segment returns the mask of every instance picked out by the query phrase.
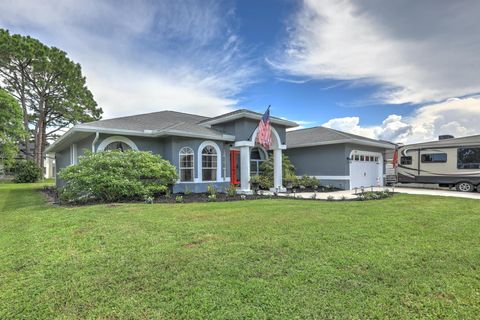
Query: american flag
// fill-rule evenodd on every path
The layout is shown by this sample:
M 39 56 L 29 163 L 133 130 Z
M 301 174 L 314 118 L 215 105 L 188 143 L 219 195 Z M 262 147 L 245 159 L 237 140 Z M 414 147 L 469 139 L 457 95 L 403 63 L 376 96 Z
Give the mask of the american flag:
M 266 111 L 263 115 L 261 119 L 258 127 L 259 127 L 258 133 L 256 138 L 256 142 L 261 145 L 267 149 L 269 149 L 272 143 L 270 125 L 270 106 L 269 106 Z

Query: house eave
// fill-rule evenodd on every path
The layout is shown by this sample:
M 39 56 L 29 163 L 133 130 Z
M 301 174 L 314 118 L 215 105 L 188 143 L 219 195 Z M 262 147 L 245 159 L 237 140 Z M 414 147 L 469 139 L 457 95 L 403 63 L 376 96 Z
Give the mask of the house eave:
M 260 121 L 262 115 L 253 114 L 249 112 L 245 111 L 246 112 L 242 112 L 222 117 L 217 118 L 215 119 L 202 121 L 199 125 L 204 125 L 202 126 L 210 127 L 213 125 L 232 121 L 237 120 L 242 118 L 246 118 Z M 288 128 L 293 128 L 298 126 L 298 124 L 292 121 L 276 118 L 270 117 L 270 123 L 275 124 L 282 125 Z
M 132 136 L 151 137 L 173 136 L 177 136 L 197 138 L 216 140 L 223 141 L 235 141 L 235 136 L 223 134 L 218 136 L 214 135 L 193 133 L 185 131 L 168 129 L 164 130 L 148 130 L 140 131 L 121 129 L 109 129 L 94 127 L 73 127 L 63 135 L 56 141 L 45 150 L 45 153 L 56 152 L 59 145 L 69 137 L 78 132 L 94 133 L 113 134 L 119 134 Z

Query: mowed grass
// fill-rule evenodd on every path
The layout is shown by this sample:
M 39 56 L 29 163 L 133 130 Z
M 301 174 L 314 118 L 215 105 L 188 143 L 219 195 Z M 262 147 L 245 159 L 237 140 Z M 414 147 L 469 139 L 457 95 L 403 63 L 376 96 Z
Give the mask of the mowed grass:
M 35 190 L 39 185 L 0 184 L 0 319 L 83 318 L 134 319 L 204 319 L 381 318 L 402 319 L 421 318 L 476 318 L 480 312 L 480 202 L 475 200 L 405 195 L 397 195 L 392 199 L 364 202 L 327 202 L 287 200 L 265 200 L 224 203 L 180 204 L 133 204 L 101 205 L 67 208 L 47 205 L 41 194 Z

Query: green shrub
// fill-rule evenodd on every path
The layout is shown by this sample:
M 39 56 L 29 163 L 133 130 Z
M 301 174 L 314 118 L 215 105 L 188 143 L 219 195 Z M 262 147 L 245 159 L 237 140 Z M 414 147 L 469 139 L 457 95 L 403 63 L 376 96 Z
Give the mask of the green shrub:
M 210 194 L 209 196 L 208 194 L 207 201 L 210 202 L 216 202 L 217 200 L 217 195 L 215 194 Z
M 237 194 L 237 190 L 235 186 L 236 185 L 230 184 L 225 190 L 226 193 L 228 197 L 235 197 Z
M 174 184 L 177 178 L 176 168 L 158 155 L 154 155 L 149 152 L 134 151 L 130 150 L 125 152 L 111 151 L 94 153 L 88 152 L 80 158 L 78 164 L 67 167 L 60 171 L 59 175 L 66 183 L 61 192 L 62 200 L 73 202 L 81 202 L 95 200 L 110 202 L 124 200 L 140 199 L 169 191 L 170 186 Z
M 299 180 L 298 178 L 298 184 L 308 188 L 316 189 L 320 185 L 320 181 L 317 178 L 308 176 L 307 175 L 303 175 Z
M 392 196 L 393 194 L 389 192 L 388 191 L 372 191 L 364 192 L 357 196 L 357 200 L 361 201 L 368 200 L 376 200 L 388 198 Z
M 27 160 L 22 160 L 16 162 L 12 165 L 11 170 L 14 175 L 13 181 L 16 183 L 32 183 L 36 182 L 42 178 L 42 169 L 36 165 L 35 161 Z
M 270 154 L 269 158 L 260 165 L 261 173 L 259 177 L 260 181 L 260 189 L 267 190 L 274 187 L 273 183 L 274 179 L 274 164 L 273 160 L 274 157 Z M 283 183 L 285 185 L 288 179 L 296 180 L 295 173 L 295 169 L 294 167 L 286 155 L 282 154 L 282 168 L 283 172 L 282 173 L 284 178 Z
M 183 203 L 184 201 L 184 200 L 183 196 L 179 195 L 177 197 L 176 195 L 175 202 L 178 203 Z

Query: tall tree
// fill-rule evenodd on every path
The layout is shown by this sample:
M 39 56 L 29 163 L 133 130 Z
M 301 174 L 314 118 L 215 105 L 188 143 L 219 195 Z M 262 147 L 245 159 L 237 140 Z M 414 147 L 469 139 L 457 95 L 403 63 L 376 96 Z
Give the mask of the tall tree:
M 102 110 L 98 108 L 92 94 L 86 86 L 86 81 L 82 74 L 80 65 L 75 63 L 68 58 L 66 53 L 56 48 L 48 48 L 40 59 L 35 59 L 33 65 L 33 72 L 27 74 L 28 81 L 31 86 L 35 103 L 31 107 L 33 114 L 33 120 L 35 124 L 35 151 L 36 161 L 38 165 L 43 166 L 43 153 L 45 149 L 47 139 L 60 130 L 70 125 L 75 123 L 95 120 L 100 118 Z
M 87 87 L 85 78 L 82 74 L 80 65 L 70 60 L 65 52 L 55 47 L 48 47 L 33 38 L 16 35 L 10 36 L 7 30 L 0 35 L 11 43 L 0 48 L 0 75 L 6 84 L 5 88 L 13 93 L 25 105 L 24 114 L 24 120 L 27 119 L 29 128 L 33 130 L 35 145 L 35 162 L 43 168 L 43 155 L 47 141 L 53 138 L 63 129 L 73 124 L 100 119 L 103 109 L 98 108 L 92 94 Z M 21 48 L 16 52 L 12 51 Z
M 32 65 L 35 58 L 40 56 L 43 52 L 44 46 L 38 41 L 29 37 L 25 37 L 18 35 L 10 35 L 8 31 L 0 29 L 0 77 L 3 81 L 5 87 L 20 103 L 23 113 L 23 125 L 26 132 L 30 132 L 29 123 L 30 125 L 28 108 L 29 92 L 28 83 L 26 75 L 32 70 Z M 28 159 L 32 157 L 32 153 L 30 149 L 30 141 L 31 135 L 26 134 L 24 142 L 25 148 L 25 153 Z
M 15 157 L 18 153 L 18 144 L 21 139 L 27 134 L 25 133 L 22 121 L 22 110 L 15 98 L 6 91 L 0 88 L 0 162 L 6 165 L 10 165 Z

